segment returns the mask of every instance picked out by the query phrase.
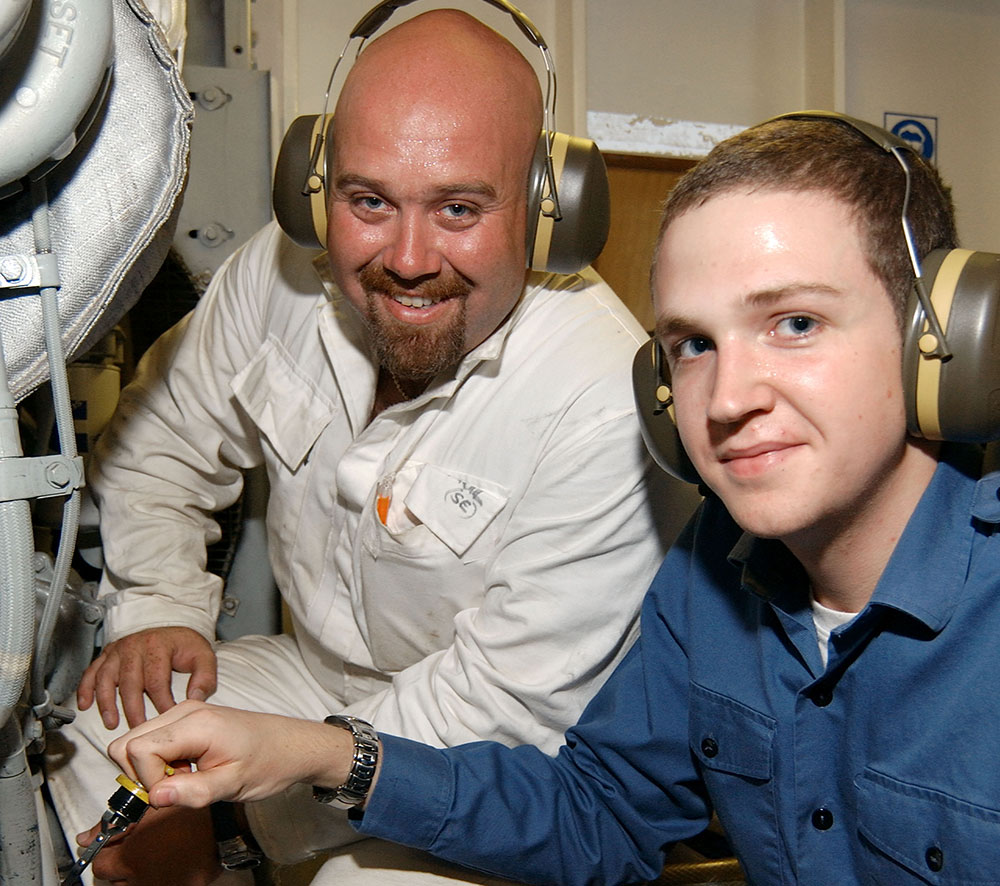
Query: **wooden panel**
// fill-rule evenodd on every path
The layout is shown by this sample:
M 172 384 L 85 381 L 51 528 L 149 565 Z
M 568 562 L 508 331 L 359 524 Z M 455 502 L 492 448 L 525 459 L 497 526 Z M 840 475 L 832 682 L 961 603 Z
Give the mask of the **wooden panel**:
M 611 223 L 608 244 L 593 265 L 614 289 L 647 330 L 651 330 L 654 323 L 648 284 L 648 275 L 659 225 L 660 212 L 665 198 L 681 174 L 693 165 L 695 161 L 631 154 L 605 153 L 611 192 Z

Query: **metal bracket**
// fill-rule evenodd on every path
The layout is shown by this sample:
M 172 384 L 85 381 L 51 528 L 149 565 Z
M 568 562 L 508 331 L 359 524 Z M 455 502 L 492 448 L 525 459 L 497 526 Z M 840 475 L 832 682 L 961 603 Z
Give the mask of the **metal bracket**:
M 59 287 L 61 283 L 57 260 L 54 253 L 42 253 L 38 254 L 19 254 L 0 256 L 0 289 L 35 289 L 53 287 Z
M 17 501 L 68 495 L 74 490 L 84 487 L 83 460 L 80 456 L 71 458 L 59 455 L 36 457 L 13 457 L 0 459 L 0 501 Z

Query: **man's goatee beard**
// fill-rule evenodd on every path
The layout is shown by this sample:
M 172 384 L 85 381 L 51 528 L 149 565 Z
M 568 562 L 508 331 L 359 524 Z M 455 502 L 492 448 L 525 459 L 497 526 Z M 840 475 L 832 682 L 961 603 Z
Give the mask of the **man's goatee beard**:
M 473 287 L 468 280 L 456 274 L 449 278 L 435 277 L 412 287 L 401 286 L 397 278 L 380 266 L 369 264 L 359 272 L 359 280 L 366 295 L 365 321 L 380 365 L 398 379 L 427 380 L 441 372 L 453 369 L 465 354 L 466 298 Z M 416 326 L 397 321 L 380 309 L 380 298 L 398 295 L 443 300 L 459 299 L 459 308 L 456 315 L 444 326 L 432 323 L 425 326 Z

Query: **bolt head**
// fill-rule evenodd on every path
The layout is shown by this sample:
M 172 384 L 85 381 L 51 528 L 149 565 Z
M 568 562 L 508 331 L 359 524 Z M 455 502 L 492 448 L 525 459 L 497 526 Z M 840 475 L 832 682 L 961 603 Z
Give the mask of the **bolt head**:
M 0 261 L 0 275 L 8 282 L 13 283 L 18 281 L 25 276 L 25 267 L 21 259 L 14 257 L 7 257 Z

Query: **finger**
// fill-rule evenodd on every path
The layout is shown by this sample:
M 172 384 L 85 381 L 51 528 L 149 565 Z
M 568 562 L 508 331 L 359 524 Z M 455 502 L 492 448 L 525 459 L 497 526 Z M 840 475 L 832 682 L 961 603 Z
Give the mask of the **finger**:
M 148 649 L 142 664 L 141 671 L 145 690 L 157 711 L 161 714 L 171 709 L 176 703 L 172 693 L 172 668 L 171 655 L 167 648 L 158 645 Z
M 94 700 L 94 695 L 96 676 L 97 672 L 103 664 L 105 657 L 103 651 L 86 669 L 82 676 L 77 688 L 77 703 L 80 710 L 86 710 L 90 707 Z
M 169 727 L 149 737 L 142 737 L 129 742 L 125 751 L 132 766 L 146 788 L 151 805 L 157 807 L 179 805 L 196 808 L 209 805 L 215 798 L 211 792 L 209 783 L 205 781 L 205 773 L 193 770 L 174 767 L 165 761 L 169 758 L 175 758 L 176 752 L 167 748 L 181 746 L 164 734 L 169 732 Z M 182 744 L 187 747 L 192 747 L 187 743 Z
M 193 657 L 190 670 L 191 674 L 187 688 L 187 698 L 205 701 L 217 690 L 217 666 L 215 652 L 209 648 Z
M 118 685 L 118 692 L 120 696 L 122 709 L 130 728 L 134 728 L 146 721 L 145 680 L 142 665 L 138 662 L 133 663 L 130 659 L 122 662 Z
M 185 772 L 177 771 L 175 775 L 163 778 L 148 791 L 151 805 L 156 807 L 173 806 L 180 806 L 192 808 L 203 808 L 218 800 L 234 798 L 235 789 L 227 776 L 217 770 Z
M 130 731 L 120 736 L 109 743 L 107 750 L 108 755 L 132 780 L 144 785 L 146 784 L 144 780 L 136 770 L 128 751 L 128 745 L 136 739 L 154 730 L 163 728 L 163 720 L 170 714 L 148 720 L 131 728 Z
M 118 657 L 116 653 L 105 654 L 103 661 L 95 673 L 95 697 L 102 720 L 106 728 L 110 730 L 117 728 L 119 724 L 118 699 Z
M 166 728 L 189 715 L 200 707 L 199 703 L 185 701 L 153 719 L 145 721 L 111 742 L 108 747 L 108 754 L 130 778 L 148 787 L 163 777 L 168 765 L 177 770 L 191 766 L 186 762 L 194 757 L 190 755 L 178 754 L 171 756 L 157 744 L 150 744 L 140 740 L 153 733 L 159 733 L 158 738 L 163 742 Z M 144 761 L 147 754 L 155 754 L 156 759 L 146 766 Z M 137 763 L 141 763 L 143 772 L 138 771 Z
M 100 825 L 96 825 L 87 830 L 76 835 L 76 842 L 78 846 L 85 847 L 90 845 L 100 832 Z

